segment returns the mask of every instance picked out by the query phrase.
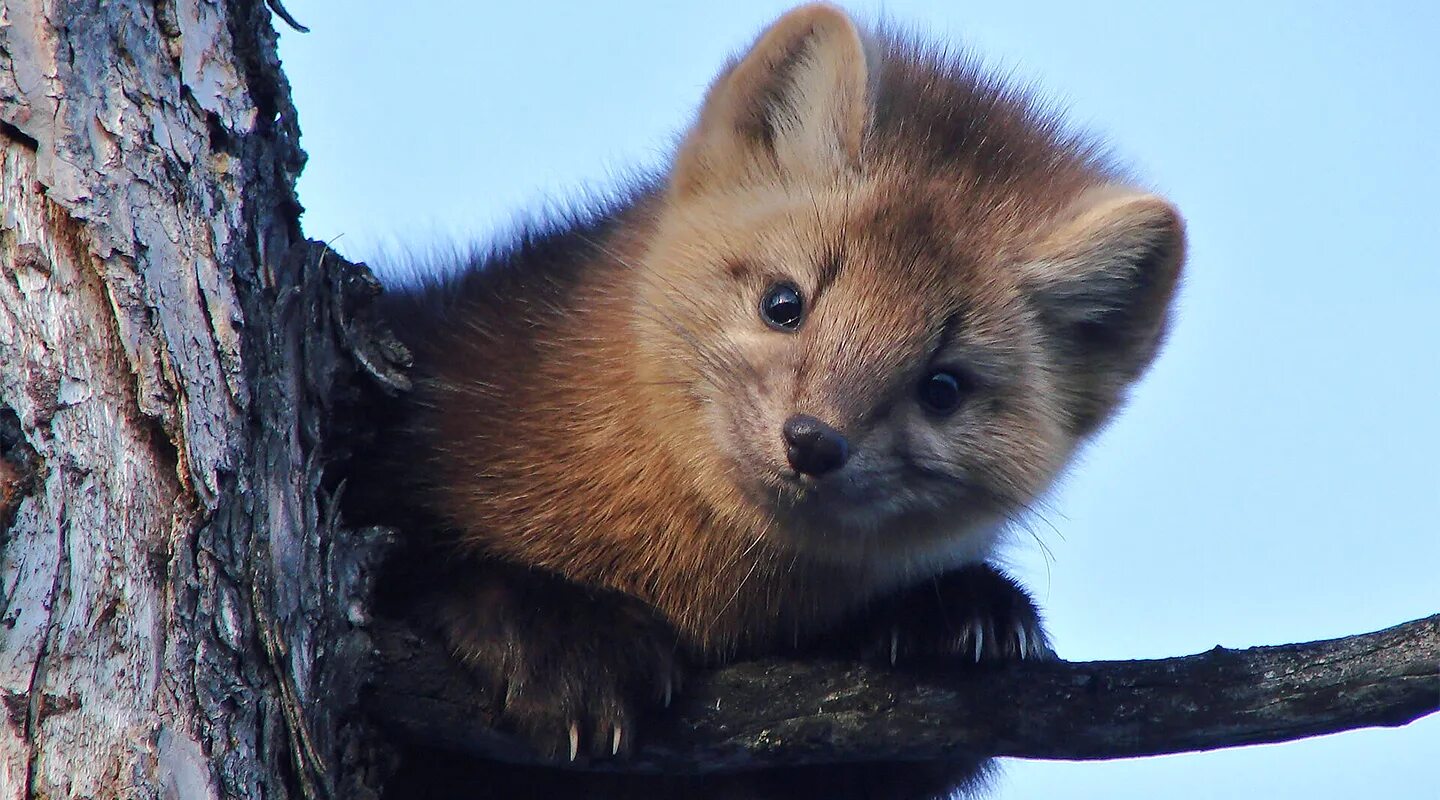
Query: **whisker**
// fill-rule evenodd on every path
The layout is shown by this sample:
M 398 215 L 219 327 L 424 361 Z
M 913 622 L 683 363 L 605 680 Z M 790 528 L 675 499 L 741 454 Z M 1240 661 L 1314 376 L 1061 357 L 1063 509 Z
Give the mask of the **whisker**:
M 750 568 L 737 584 L 735 590 L 727 600 L 715 614 L 715 620 L 719 620 L 740 595 L 743 589 L 760 565 L 762 559 L 755 559 L 752 563 Z M 727 566 L 725 572 L 731 567 L 739 564 L 746 556 L 750 554 L 765 536 L 765 531 L 762 529 L 747 547 L 733 558 Z

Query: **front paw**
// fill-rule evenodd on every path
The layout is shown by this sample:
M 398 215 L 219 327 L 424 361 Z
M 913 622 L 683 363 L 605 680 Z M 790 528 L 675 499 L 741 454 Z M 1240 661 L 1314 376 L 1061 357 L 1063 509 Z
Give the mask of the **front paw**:
M 628 754 L 633 750 L 637 719 L 646 709 L 668 704 L 682 677 L 677 641 L 669 625 L 650 606 L 621 593 L 584 588 L 556 578 L 526 575 L 524 580 L 485 580 L 448 599 L 441 609 L 441 626 L 456 655 L 502 700 L 500 723 L 529 740 L 539 752 L 555 759 L 603 758 Z
M 1055 658 L 1033 599 L 1012 579 L 988 564 L 977 564 L 945 573 L 880 602 L 865 615 L 861 623 L 863 656 L 887 664 L 939 665 L 1027 660 L 1050 660 Z

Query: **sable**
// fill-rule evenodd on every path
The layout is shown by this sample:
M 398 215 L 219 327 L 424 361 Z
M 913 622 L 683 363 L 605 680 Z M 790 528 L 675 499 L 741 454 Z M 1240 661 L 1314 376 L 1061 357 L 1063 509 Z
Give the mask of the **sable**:
M 387 612 L 434 630 L 477 680 L 503 697 L 499 721 L 565 762 L 628 756 L 688 670 L 746 658 L 805 654 L 870 659 L 895 667 L 1051 658 L 1039 612 L 1025 589 L 989 563 L 1011 522 L 1027 513 L 1086 438 L 1114 414 L 1162 344 L 1185 255 L 1183 222 L 1168 201 L 1129 184 L 1091 142 L 966 60 L 884 29 L 863 30 L 838 8 L 816 3 L 786 13 L 717 76 L 667 170 L 595 205 L 392 290 L 382 302 L 395 333 L 414 356 L 413 385 L 376 424 L 378 446 L 357 461 L 353 496 L 380 506 L 377 521 L 403 530 L 406 550 L 382 584 Z M 786 796 L 798 785 L 830 797 L 933 797 L 976 782 L 985 766 L 977 759 L 922 776 L 896 763 L 840 775 L 763 775 L 764 795 Z

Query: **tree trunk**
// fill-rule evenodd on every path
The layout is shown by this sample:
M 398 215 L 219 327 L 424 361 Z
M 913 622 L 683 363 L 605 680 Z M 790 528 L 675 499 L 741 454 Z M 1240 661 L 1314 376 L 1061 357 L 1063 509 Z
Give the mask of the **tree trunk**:
M 362 797 L 374 783 L 364 731 L 341 716 L 356 695 L 357 666 L 370 646 L 358 630 L 366 581 L 365 542 L 337 548 L 317 458 L 325 398 L 347 360 L 338 357 L 332 301 L 347 287 L 301 240 L 293 184 L 304 158 L 267 8 L 259 2 L 11 0 L 0 5 L 0 552 L 0 692 L 8 725 L 0 725 L 0 797 Z

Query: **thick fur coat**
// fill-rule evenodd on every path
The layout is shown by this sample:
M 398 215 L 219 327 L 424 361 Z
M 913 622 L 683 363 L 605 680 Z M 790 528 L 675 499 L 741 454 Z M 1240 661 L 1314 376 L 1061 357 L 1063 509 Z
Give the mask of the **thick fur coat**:
M 637 738 L 637 714 L 667 701 L 686 666 L 750 655 L 821 650 L 875 656 L 890 663 L 976 661 L 1049 656 L 1037 613 L 1025 592 L 987 563 L 1005 529 L 1043 493 L 1080 444 L 1112 414 L 1161 343 L 1184 254 L 1182 222 L 1168 202 L 1131 186 L 1094 145 L 966 61 L 886 31 L 861 32 L 841 10 L 816 4 L 787 13 L 718 76 L 666 174 L 601 207 L 554 224 L 449 274 L 394 293 L 387 306 L 396 332 L 414 352 L 418 389 L 384 439 L 374 494 L 402 490 L 408 515 L 435 530 L 419 605 L 478 674 L 506 692 L 508 720 L 558 758 L 621 756 Z M 896 796 L 923 796 L 968 780 L 976 764 L 931 768 L 859 767 L 825 796 L 861 796 L 879 783 Z M 795 773 L 753 778 L 751 786 L 819 785 Z

